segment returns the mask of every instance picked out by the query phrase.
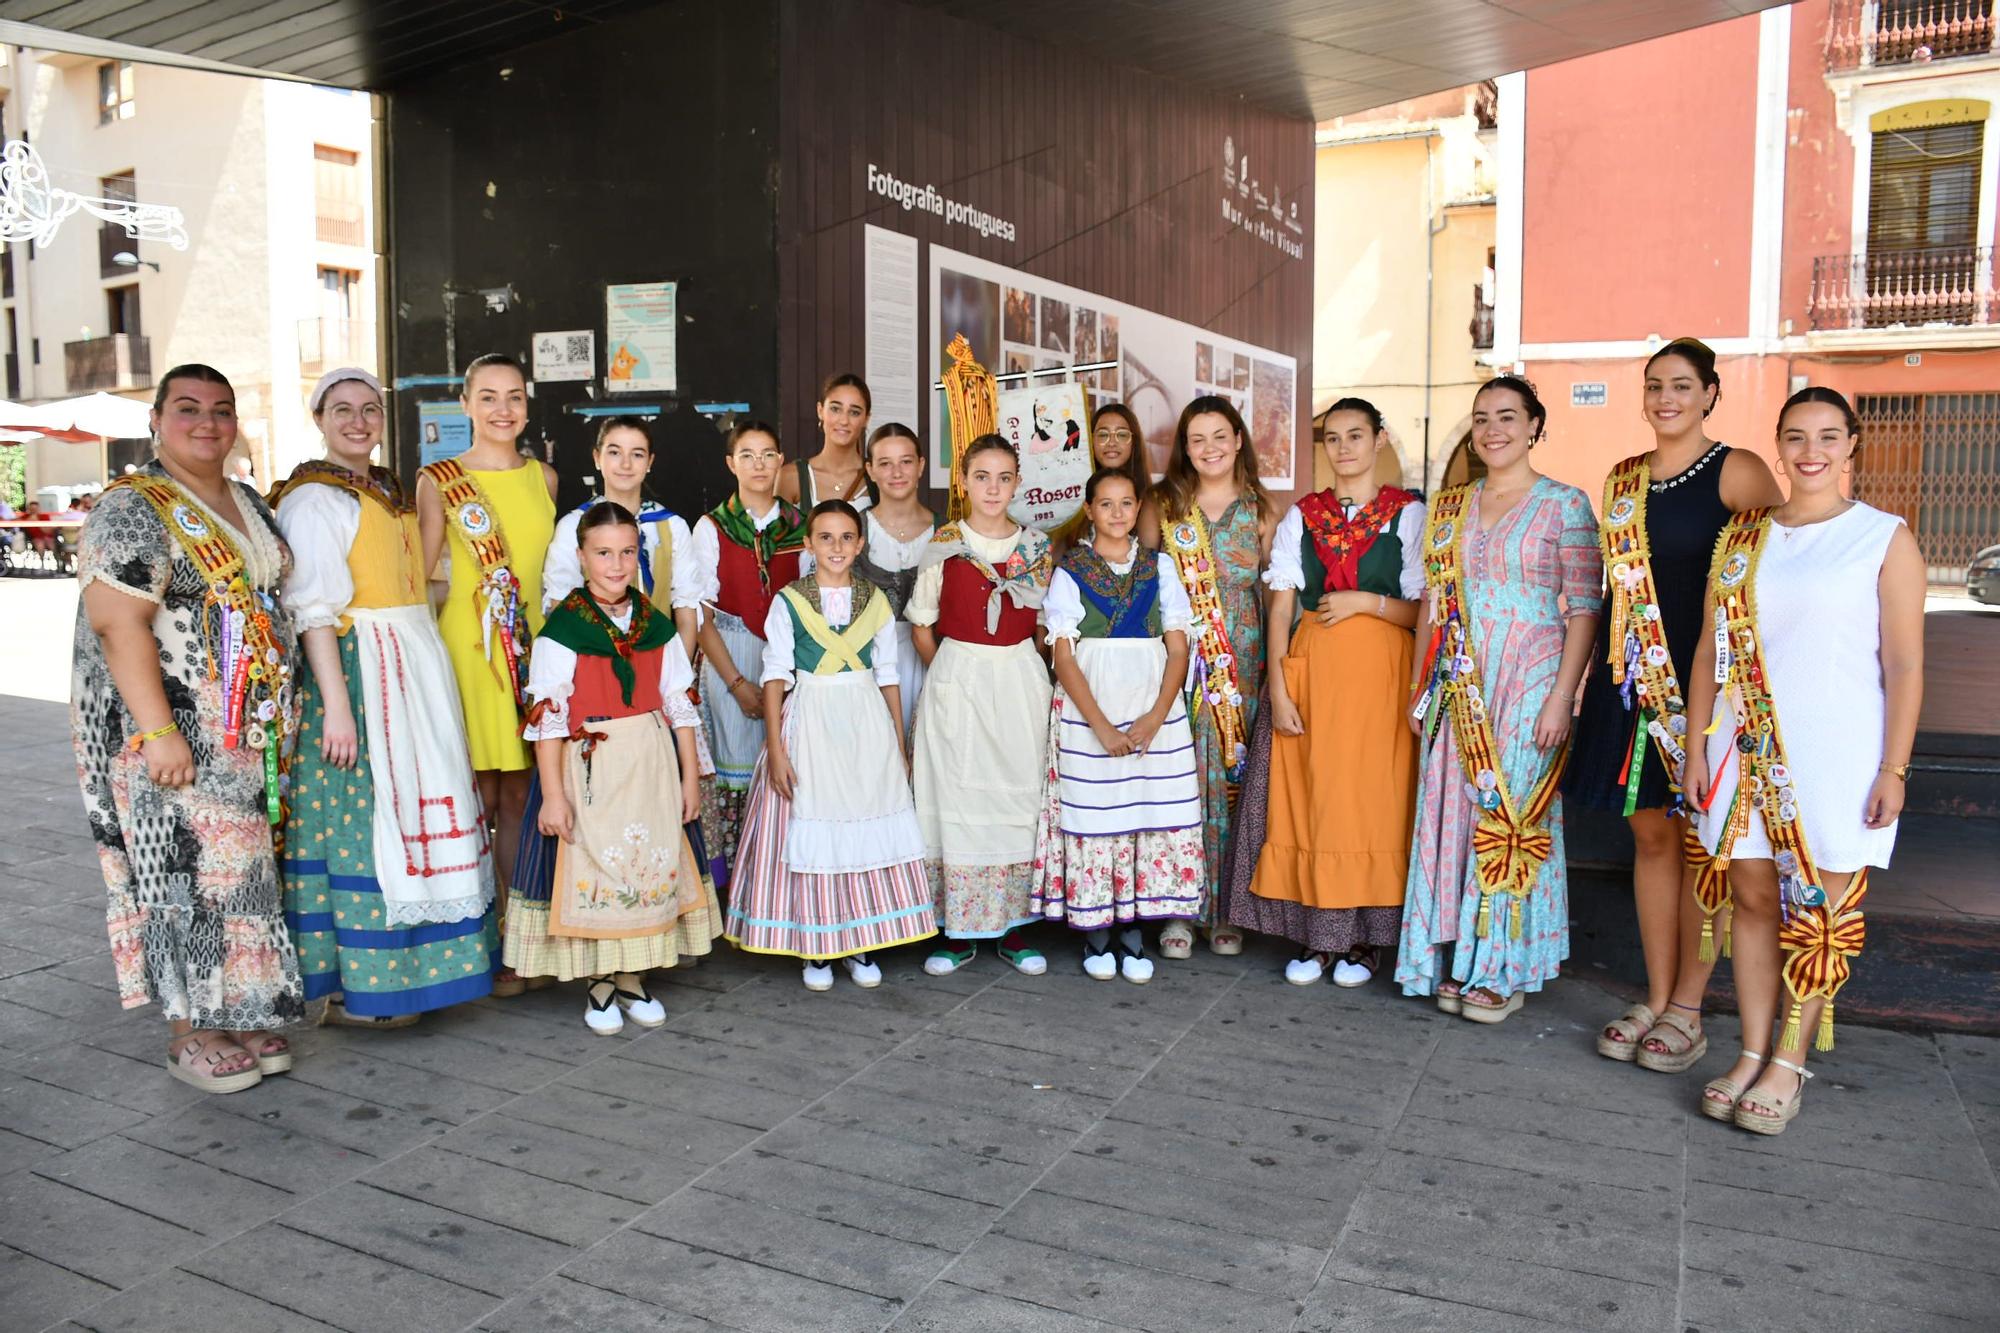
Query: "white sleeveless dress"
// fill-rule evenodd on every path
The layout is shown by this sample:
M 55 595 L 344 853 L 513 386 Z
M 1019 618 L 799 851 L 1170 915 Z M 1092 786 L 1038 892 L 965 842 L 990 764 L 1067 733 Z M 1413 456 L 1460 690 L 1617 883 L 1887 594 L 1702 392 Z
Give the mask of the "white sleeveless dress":
M 1774 522 L 1758 563 L 1754 588 L 1764 663 L 1810 852 L 1821 870 L 1836 873 L 1889 865 L 1897 825 L 1872 830 L 1863 822 L 1867 798 L 1883 760 L 1884 689 L 1881 675 L 1879 577 L 1891 538 L 1903 520 L 1861 502 L 1831 520 L 1790 530 Z M 1718 788 L 1700 827 L 1704 844 L 1712 853 L 1723 835 L 1740 768 L 1732 755 L 1735 716 L 1726 698 L 1717 700 L 1719 723 L 1707 740 L 1707 757 Z M 1753 810 L 1746 833 L 1734 844 L 1733 859 L 1771 859 L 1773 854 L 1761 817 Z

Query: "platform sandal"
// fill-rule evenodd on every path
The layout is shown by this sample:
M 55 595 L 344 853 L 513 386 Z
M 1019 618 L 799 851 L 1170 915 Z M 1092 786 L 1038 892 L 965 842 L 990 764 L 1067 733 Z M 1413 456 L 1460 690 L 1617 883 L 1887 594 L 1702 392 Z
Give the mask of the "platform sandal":
M 240 1031 L 230 1035 L 233 1041 L 256 1059 L 259 1073 L 266 1077 L 288 1072 L 293 1068 L 294 1057 L 287 1039 L 276 1033 L 265 1031 Z
M 1660 1015 L 1653 1029 L 1647 1033 L 1635 1061 L 1639 1066 L 1653 1072 L 1676 1074 L 1685 1072 L 1706 1055 L 1709 1045 L 1705 1032 L 1680 1015 L 1671 1011 Z M 1659 1034 L 1662 1027 L 1668 1028 L 1688 1041 L 1682 1050 L 1655 1050 L 1647 1044 L 1656 1040 L 1663 1046 L 1671 1046 L 1673 1038 Z M 1670 1003 L 1670 1010 L 1689 1007 Z M 1691 1010 L 1698 1016 L 1700 1011 Z
M 1782 1133 L 1800 1111 L 1806 1081 L 1813 1077 L 1812 1072 L 1800 1065 L 1775 1056 L 1770 1063 L 1797 1074 L 1799 1078 L 1797 1089 L 1789 1099 L 1778 1103 L 1767 1093 L 1761 1093 L 1754 1087 L 1742 1095 L 1736 1102 L 1733 1114 L 1734 1123 L 1739 1127 L 1761 1135 L 1774 1136 Z
M 1726 1075 L 1709 1081 L 1704 1087 L 1700 1100 L 1700 1111 L 1706 1117 L 1727 1123 L 1733 1120 L 1737 1103 L 1747 1088 Z M 1760 1075 L 1766 1057 L 1761 1053 L 1744 1049 L 1740 1056 L 1758 1062 Z
M 1523 1008 L 1525 1003 L 1525 992 L 1517 991 L 1498 999 L 1497 1003 L 1489 1003 L 1483 1000 L 1469 998 L 1470 994 L 1483 991 L 1488 994 L 1495 994 L 1484 987 L 1472 987 L 1469 992 L 1460 992 L 1460 1016 L 1470 1021 L 1483 1024 L 1498 1024 Z
M 1641 1002 L 1630 1005 L 1619 1018 L 1606 1025 L 1597 1036 L 1596 1049 L 1601 1056 L 1620 1062 L 1634 1062 L 1641 1041 L 1659 1021 L 1658 1016 L 1648 1005 Z
M 166 1063 L 172 1077 L 200 1091 L 213 1094 L 235 1093 L 257 1085 L 264 1077 L 256 1064 L 254 1054 L 244 1050 L 220 1031 L 203 1030 L 172 1038 Z M 252 1061 L 250 1065 L 222 1072 L 225 1066 L 240 1065 L 241 1058 Z

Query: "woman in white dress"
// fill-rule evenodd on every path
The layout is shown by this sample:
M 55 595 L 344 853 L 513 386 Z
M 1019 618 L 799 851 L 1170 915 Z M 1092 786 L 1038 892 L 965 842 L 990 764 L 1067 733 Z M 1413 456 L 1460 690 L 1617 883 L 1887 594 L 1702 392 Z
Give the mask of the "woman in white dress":
M 922 555 L 936 529 L 937 516 L 917 498 L 925 471 L 921 446 L 911 429 L 899 423 L 886 423 L 871 434 L 865 454 L 868 474 L 879 498 L 863 514 L 865 545 L 855 573 L 884 592 L 894 613 L 903 733 L 906 740 L 912 735 L 916 703 L 924 682 L 925 666 L 913 646 L 913 626 L 903 613 L 915 584 Z
M 1901 519 L 1843 496 L 1840 483 L 1860 444 L 1859 421 L 1842 395 L 1821 386 L 1794 393 L 1778 419 L 1778 454 L 1790 491 L 1782 505 L 1737 514 L 1723 530 L 1710 576 L 1708 626 L 1689 684 L 1689 732 L 1708 741 L 1688 749 L 1684 789 L 1700 816 L 1703 844 L 1728 867 L 1735 907 L 1722 939 L 1730 941 L 1745 1049 L 1730 1070 L 1704 1088 L 1701 1112 L 1760 1134 L 1779 1134 L 1798 1113 L 1806 1077 L 1806 1039 L 1817 1026 L 1819 1050 L 1832 1048 L 1832 1001 L 1863 941 L 1861 909 L 1869 869 L 1890 862 L 1921 700 L 1925 561 Z

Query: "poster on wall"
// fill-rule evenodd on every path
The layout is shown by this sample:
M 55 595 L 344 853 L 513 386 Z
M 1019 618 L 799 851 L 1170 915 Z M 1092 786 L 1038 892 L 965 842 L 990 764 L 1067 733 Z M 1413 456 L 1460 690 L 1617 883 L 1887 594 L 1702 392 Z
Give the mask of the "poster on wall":
M 614 284 L 606 286 L 606 326 L 607 390 L 613 393 L 670 392 L 677 390 L 677 284 L 671 281 L 633 284 Z
M 1008 512 L 1015 522 L 1050 532 L 1078 512 L 1091 471 L 1088 443 L 1089 407 L 1084 386 L 1074 383 L 1049 383 L 1038 386 L 1004 389 L 997 395 L 997 432 L 1013 444 L 1020 458 L 1020 483 Z
M 920 420 L 919 267 L 919 239 L 869 224 L 865 225 L 865 309 L 866 331 L 864 374 L 872 394 L 872 420 L 877 424 L 900 423 L 916 430 Z
M 1123 401 L 1139 417 L 1149 466 L 1156 476 L 1164 471 L 1181 409 L 1196 396 L 1220 395 L 1239 411 L 1257 451 L 1261 476 L 1268 487 L 1279 491 L 1293 488 L 1297 437 L 1297 363 L 1291 356 L 1222 336 L 1160 314 L 931 244 L 931 347 L 941 349 L 955 333 L 966 335 L 976 359 L 997 375 L 1109 362 L 1110 367 L 1078 374 L 1075 379 L 1096 393 L 1095 402 Z M 935 466 L 944 467 L 947 442 L 941 396 L 933 394 L 930 427 Z M 1033 380 L 1046 391 L 1055 387 L 1056 375 Z
M 533 337 L 532 371 L 537 382 L 582 381 L 593 378 L 595 371 L 596 336 L 592 329 L 535 333 Z
M 456 400 L 419 402 L 418 407 L 421 464 L 425 465 L 458 456 L 472 446 L 471 422 L 464 414 L 463 406 Z

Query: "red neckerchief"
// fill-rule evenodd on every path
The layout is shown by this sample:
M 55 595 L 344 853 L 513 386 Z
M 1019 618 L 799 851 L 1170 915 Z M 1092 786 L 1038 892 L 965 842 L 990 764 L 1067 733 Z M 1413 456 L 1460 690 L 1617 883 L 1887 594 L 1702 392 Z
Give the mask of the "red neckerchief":
M 1308 495 L 1298 502 L 1306 532 L 1313 538 L 1326 573 L 1324 591 L 1348 591 L 1358 588 L 1358 564 L 1403 507 L 1416 499 L 1411 493 L 1393 486 L 1383 486 L 1374 499 L 1349 518 L 1332 489 Z

